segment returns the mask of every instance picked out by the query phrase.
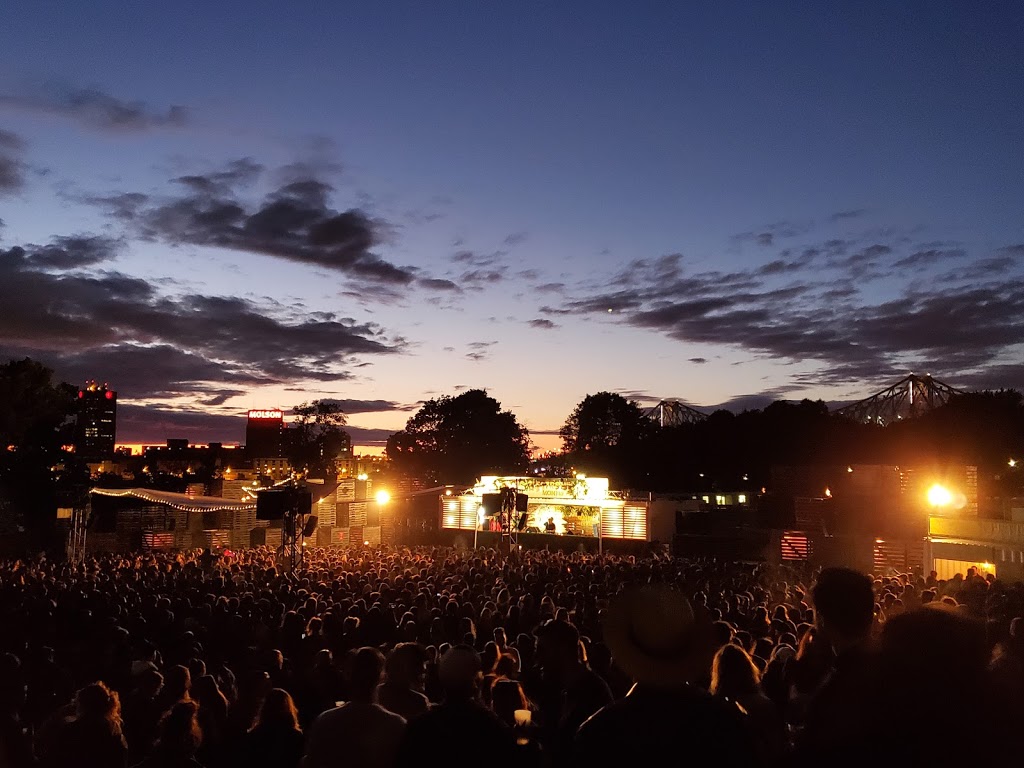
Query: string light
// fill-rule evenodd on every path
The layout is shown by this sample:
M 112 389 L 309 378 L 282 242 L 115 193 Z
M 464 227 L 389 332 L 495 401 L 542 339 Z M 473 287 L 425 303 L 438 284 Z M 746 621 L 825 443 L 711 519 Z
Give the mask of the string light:
M 89 493 L 109 497 L 131 497 L 152 503 L 168 506 L 179 511 L 192 512 L 223 511 L 247 511 L 256 509 L 256 505 L 244 502 L 231 502 L 227 500 L 223 500 L 219 503 L 196 505 L 183 504 L 167 497 L 148 492 L 144 489 L 127 489 L 123 490 L 92 488 Z M 199 498 L 214 500 L 214 497 L 194 497 Z

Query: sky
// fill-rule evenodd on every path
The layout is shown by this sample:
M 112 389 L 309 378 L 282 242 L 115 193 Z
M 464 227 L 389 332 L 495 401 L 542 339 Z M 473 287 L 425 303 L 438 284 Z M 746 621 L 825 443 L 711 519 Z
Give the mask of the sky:
M 73 3 L 14 0 L 0 30 L 0 360 L 31 356 L 70 382 L 103 381 L 119 392 L 118 442 L 244 441 L 244 412 L 329 398 L 343 404 L 356 445 L 375 451 L 429 399 L 483 387 L 525 425 L 538 449 L 558 448 L 557 430 L 587 393 L 617 391 L 646 407 L 673 398 L 705 411 L 759 407 L 779 398 L 852 402 L 917 371 L 965 389 L 1024 387 L 1024 5 L 1019 3 L 889 2 L 406 2 L 344 3 L 279 2 Z

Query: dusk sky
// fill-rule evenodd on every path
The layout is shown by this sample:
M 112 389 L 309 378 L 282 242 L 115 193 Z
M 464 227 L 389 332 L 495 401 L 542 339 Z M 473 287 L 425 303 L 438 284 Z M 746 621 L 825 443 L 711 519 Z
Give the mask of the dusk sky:
M 702 409 L 761 407 L 774 399 L 856 400 L 916 371 L 968 389 L 1024 386 L 1024 3 L 755 2 L 275 2 L 73 3 L 12 0 L 0 27 L 0 359 L 32 356 L 69 382 L 106 381 L 120 393 L 118 442 L 244 440 L 244 411 L 330 397 L 342 401 L 357 445 L 378 446 L 429 398 L 481 387 L 514 412 L 541 448 L 558 448 L 557 428 L 588 393 L 615 390 L 645 405 L 676 398 Z

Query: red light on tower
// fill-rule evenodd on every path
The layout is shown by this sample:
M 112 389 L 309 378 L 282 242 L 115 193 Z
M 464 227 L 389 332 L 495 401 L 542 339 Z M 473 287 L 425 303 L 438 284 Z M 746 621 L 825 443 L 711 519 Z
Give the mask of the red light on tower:
M 111 400 L 115 397 L 113 392 L 108 390 L 105 394 L 106 399 Z
M 84 398 L 84 392 L 80 390 L 79 390 L 78 394 L 78 398 L 80 399 Z

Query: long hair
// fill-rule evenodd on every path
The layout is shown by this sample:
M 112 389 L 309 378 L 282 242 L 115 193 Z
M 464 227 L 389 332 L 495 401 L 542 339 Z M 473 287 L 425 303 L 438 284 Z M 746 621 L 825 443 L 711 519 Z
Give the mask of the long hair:
M 198 707 L 196 703 L 189 701 L 175 703 L 168 712 L 161 718 L 157 746 L 161 753 L 192 757 L 202 744 L 203 734 L 197 719 Z
M 78 691 L 75 698 L 76 716 L 78 720 L 97 722 L 105 722 L 109 727 L 111 734 L 120 735 L 122 731 L 122 724 L 120 700 L 117 692 L 110 689 L 103 682 L 99 681 L 86 686 Z
M 264 701 L 256 722 L 255 729 L 274 729 L 279 728 L 301 732 L 296 705 L 288 692 L 279 688 L 274 688 L 269 691 Z
M 727 644 L 718 650 L 713 659 L 712 670 L 711 694 L 731 698 L 752 694 L 758 691 L 760 680 L 759 670 L 746 650 L 734 644 Z

